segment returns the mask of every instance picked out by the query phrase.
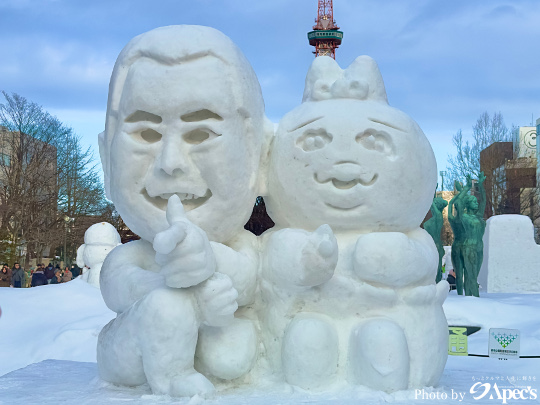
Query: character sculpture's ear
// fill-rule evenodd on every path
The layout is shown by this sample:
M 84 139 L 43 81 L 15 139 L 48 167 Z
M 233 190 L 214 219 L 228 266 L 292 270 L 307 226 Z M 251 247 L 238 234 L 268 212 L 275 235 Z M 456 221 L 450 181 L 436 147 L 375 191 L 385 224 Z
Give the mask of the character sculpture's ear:
M 388 104 L 384 83 L 380 71 L 376 62 L 371 57 L 363 55 L 356 58 L 350 66 L 344 70 L 341 69 L 335 60 L 327 56 L 319 57 L 315 59 L 310 67 L 306 78 L 303 102 L 312 101 L 318 101 L 332 99 L 347 99 L 370 100 Z
M 111 201 L 110 190 L 110 154 L 109 145 L 107 144 L 107 140 L 105 135 L 105 131 L 99 134 L 98 137 L 99 152 L 101 160 L 103 172 L 104 172 L 104 185 L 106 197 Z
M 271 150 L 273 142 L 275 135 L 275 124 L 265 117 L 263 127 L 263 144 L 261 150 L 261 155 L 259 168 L 258 183 L 258 195 L 265 197 L 268 193 L 268 189 L 267 185 L 268 181 L 268 172 L 270 164 L 270 160 Z

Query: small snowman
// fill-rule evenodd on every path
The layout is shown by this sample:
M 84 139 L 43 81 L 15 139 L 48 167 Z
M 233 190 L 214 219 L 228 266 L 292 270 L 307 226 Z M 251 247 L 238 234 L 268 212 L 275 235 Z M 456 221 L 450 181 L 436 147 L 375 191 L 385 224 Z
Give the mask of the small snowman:
M 82 278 L 90 284 L 98 288 L 100 285 L 100 273 L 102 265 L 109 252 L 113 250 L 116 246 L 121 245 L 121 241 L 120 236 L 114 227 L 110 224 L 106 222 L 102 222 L 93 225 L 86 230 L 84 238 L 85 243 L 78 248 L 76 262 L 79 267 L 86 267 L 89 269 L 83 273 Z

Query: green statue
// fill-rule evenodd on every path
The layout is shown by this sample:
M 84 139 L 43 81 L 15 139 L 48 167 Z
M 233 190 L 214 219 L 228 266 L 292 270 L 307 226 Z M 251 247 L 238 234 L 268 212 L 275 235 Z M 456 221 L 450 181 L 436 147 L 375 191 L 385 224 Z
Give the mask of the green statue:
M 486 193 L 483 185 L 485 178 L 483 171 L 479 176 L 478 183 L 480 195 L 480 201 L 474 196 L 468 194 L 472 186 L 472 180 L 470 176 L 467 176 L 467 185 L 460 190 L 456 181 L 456 184 L 459 194 L 452 199 L 449 206 L 449 220 L 451 224 L 460 224 L 462 227 L 456 226 L 458 233 L 462 232 L 459 236 L 458 242 L 460 244 L 456 253 L 457 260 L 454 264 L 454 243 L 452 247 L 452 259 L 456 273 L 456 288 L 460 280 L 466 294 L 479 297 L 479 292 L 477 279 L 483 260 L 483 236 L 486 224 L 483 215 L 485 210 L 486 200 Z M 456 215 L 453 214 L 453 207 L 456 207 Z M 458 235 L 454 231 L 455 241 Z M 459 266 L 461 275 L 457 274 Z
M 441 233 L 443 225 L 443 215 L 442 213 L 444 209 L 448 204 L 443 198 L 439 197 L 435 197 L 432 202 L 431 209 L 432 217 L 423 224 L 424 229 L 430 234 L 434 241 L 438 251 L 439 257 L 438 268 L 436 278 L 436 283 L 442 280 L 442 259 L 445 253 L 441 238 Z
M 459 295 L 463 295 L 463 274 L 464 262 L 462 249 L 465 238 L 465 231 L 462 223 L 454 216 L 453 209 L 455 205 L 456 211 L 461 211 L 461 201 L 457 201 L 458 194 L 451 199 L 448 208 L 448 219 L 453 232 L 454 238 L 451 250 L 451 259 L 455 274 L 456 282 L 456 290 Z M 461 194 L 462 188 L 462 184 L 456 180 L 455 185 L 456 190 Z

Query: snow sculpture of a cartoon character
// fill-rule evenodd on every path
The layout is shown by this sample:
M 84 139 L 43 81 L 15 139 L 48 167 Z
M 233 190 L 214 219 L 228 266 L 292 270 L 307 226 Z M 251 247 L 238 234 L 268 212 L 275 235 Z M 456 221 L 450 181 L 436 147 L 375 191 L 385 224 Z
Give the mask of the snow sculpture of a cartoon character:
M 388 105 L 384 84 L 376 63 L 370 57 L 362 56 L 357 59 L 344 71 L 329 57 L 316 58 L 307 75 L 303 103 L 282 119 L 272 146 L 268 176 L 267 207 L 276 227 L 263 236 L 263 264 L 261 325 L 269 359 L 273 366 L 281 369 L 286 382 L 308 389 L 322 388 L 344 381 L 388 392 L 415 387 L 436 385 L 446 364 L 448 331 L 442 305 L 448 290 L 446 282 L 434 284 L 438 255 L 431 237 L 419 226 L 430 206 L 436 182 L 436 162 L 430 145 L 420 128 L 408 115 Z

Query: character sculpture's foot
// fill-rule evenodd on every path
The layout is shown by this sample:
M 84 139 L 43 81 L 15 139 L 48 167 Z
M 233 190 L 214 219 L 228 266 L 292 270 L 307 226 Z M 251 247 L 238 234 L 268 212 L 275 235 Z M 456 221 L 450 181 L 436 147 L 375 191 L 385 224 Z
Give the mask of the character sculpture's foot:
M 404 332 L 399 325 L 388 319 L 379 318 L 369 320 L 358 326 L 351 334 L 349 358 L 350 381 L 355 384 L 364 385 L 373 389 L 389 392 L 407 389 L 408 385 L 410 363 L 408 346 Z
M 329 318 L 316 314 L 300 314 L 295 317 L 286 329 L 282 347 L 282 361 L 285 378 L 288 383 L 306 389 L 318 389 L 332 383 L 336 377 L 339 353 L 338 346 L 338 337 L 336 331 Z

